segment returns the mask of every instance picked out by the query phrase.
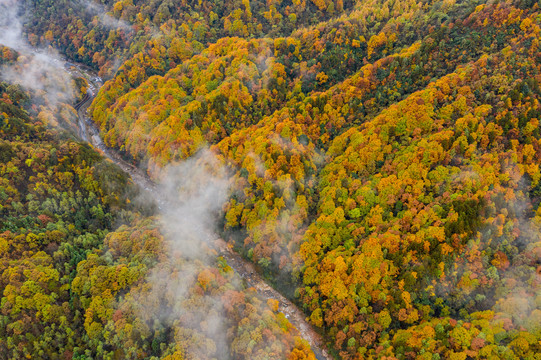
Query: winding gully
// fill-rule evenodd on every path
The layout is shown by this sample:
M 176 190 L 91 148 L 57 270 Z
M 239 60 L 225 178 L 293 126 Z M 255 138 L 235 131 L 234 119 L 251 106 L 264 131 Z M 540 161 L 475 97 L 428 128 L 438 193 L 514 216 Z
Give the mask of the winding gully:
M 279 301 L 279 309 L 285 316 L 297 329 L 301 337 L 308 341 L 318 360 L 331 360 L 322 337 L 306 320 L 305 315 L 296 305 L 273 288 L 260 276 L 253 264 L 243 258 L 229 247 L 222 239 L 215 241 L 217 252 L 226 259 L 229 266 L 265 299 L 273 299 Z M 89 86 L 87 93 L 81 101 L 74 106 L 78 114 L 78 121 L 79 135 L 83 140 L 87 141 L 100 151 L 124 171 L 130 175 L 134 182 L 147 191 L 151 192 L 158 201 L 158 207 L 163 200 L 159 188 L 148 176 L 145 172 L 127 162 L 113 149 L 107 147 L 101 139 L 99 130 L 87 113 L 88 107 L 103 84 L 101 79 L 89 69 L 83 65 L 67 62 L 65 66 L 68 72 L 73 76 L 78 76 L 87 79 Z

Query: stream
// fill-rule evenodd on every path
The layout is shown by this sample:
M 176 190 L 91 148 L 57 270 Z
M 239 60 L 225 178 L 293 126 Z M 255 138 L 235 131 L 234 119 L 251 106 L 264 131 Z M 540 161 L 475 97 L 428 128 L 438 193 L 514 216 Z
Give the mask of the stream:
M 300 336 L 307 341 L 318 360 L 331 360 L 322 337 L 309 323 L 306 319 L 306 315 L 291 301 L 269 285 L 257 271 L 254 265 L 243 258 L 229 247 L 223 239 L 217 239 L 214 243 L 219 254 L 225 259 L 230 267 L 265 299 L 273 299 L 279 302 L 278 308 L 298 331 Z M 86 111 L 104 82 L 86 66 L 70 63 L 65 63 L 66 70 L 73 76 L 86 78 L 89 84 L 87 93 L 81 101 L 73 107 L 77 110 L 79 134 L 80 138 L 90 143 L 124 171 L 129 174 L 135 183 L 153 195 L 157 202 L 158 208 L 162 208 L 166 201 L 160 193 L 159 187 L 151 180 L 145 172 L 123 160 L 119 153 L 105 145 L 99 134 L 99 130 Z

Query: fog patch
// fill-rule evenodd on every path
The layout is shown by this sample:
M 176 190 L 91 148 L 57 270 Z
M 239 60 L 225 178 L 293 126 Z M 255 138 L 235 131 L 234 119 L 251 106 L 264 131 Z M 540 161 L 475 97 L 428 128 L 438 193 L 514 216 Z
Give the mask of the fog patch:
M 529 186 L 516 165 L 508 165 L 500 171 L 507 176 L 491 195 L 482 211 L 483 221 L 471 237 L 463 250 L 450 265 L 446 265 L 442 282 L 433 279 L 433 283 L 436 287 L 438 296 L 454 304 L 453 308 L 463 315 L 476 311 L 491 310 L 495 313 L 494 321 L 503 321 L 505 327 L 511 328 L 511 323 L 518 329 L 524 328 L 532 332 L 541 330 L 541 210 L 532 208 L 528 192 Z M 452 176 L 449 191 L 453 193 L 459 189 L 466 189 L 470 191 L 487 186 L 482 175 L 470 169 L 466 169 Z
M 122 30 L 126 32 L 132 32 L 133 30 L 130 24 L 122 20 L 116 18 L 108 14 L 104 6 L 98 3 L 88 0 L 86 1 L 78 1 L 85 9 L 89 13 L 93 16 L 98 18 L 99 22 L 108 30 Z
M 216 265 L 217 253 L 213 248 L 217 237 L 214 232 L 220 213 L 229 193 L 230 179 L 229 172 L 210 150 L 201 150 L 196 155 L 180 164 L 167 168 L 154 195 L 159 205 L 160 221 L 166 244 L 166 257 L 148 275 L 147 282 L 151 288 L 145 299 L 139 299 L 137 306 L 141 317 L 148 322 L 158 321 L 163 325 L 171 327 L 183 334 L 175 334 L 175 338 L 185 338 L 200 339 L 203 343 L 196 342 L 180 345 L 186 349 L 188 358 L 206 358 L 210 356 L 226 356 L 229 352 L 227 344 L 227 329 L 221 297 L 199 285 L 206 282 L 206 274 L 212 279 L 212 270 Z M 151 312 L 144 303 L 159 303 L 157 312 Z M 201 293 L 194 293 L 198 288 Z
M 19 0 L 0 0 L 0 44 L 16 51 L 20 55 L 14 64 L 2 66 L 0 70 L 0 79 L 14 84 L 18 84 L 44 98 L 48 107 L 55 108 L 61 103 L 72 103 L 75 97 L 70 75 L 64 68 L 64 64 L 59 55 L 52 48 L 34 49 L 23 36 L 23 29 L 22 20 L 19 14 L 20 4 Z
M 160 192 L 166 201 L 162 209 L 163 227 L 164 233 L 170 241 L 171 247 L 171 253 L 174 257 L 179 256 L 191 258 L 200 258 L 212 240 L 217 239 L 214 232 L 218 215 L 227 199 L 230 182 L 230 178 L 227 170 L 209 150 L 202 150 L 191 158 L 176 166 L 169 167 L 161 181 Z

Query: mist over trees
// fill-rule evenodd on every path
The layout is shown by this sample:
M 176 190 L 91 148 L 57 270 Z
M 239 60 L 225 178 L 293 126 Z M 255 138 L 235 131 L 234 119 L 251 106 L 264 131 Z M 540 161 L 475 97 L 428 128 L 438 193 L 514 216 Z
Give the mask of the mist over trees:
M 214 247 L 215 233 L 249 261 L 273 285 L 302 309 L 310 323 L 321 333 L 332 356 L 338 359 L 537 359 L 541 351 L 541 212 L 540 63 L 541 2 L 530 0 L 489 1 L 325 0 L 166 1 L 160 0 L 6 1 L 18 23 L 16 39 L 95 69 L 106 81 L 88 110 L 106 145 L 143 170 L 180 202 L 174 207 L 157 209 L 131 179 L 89 145 L 72 136 L 78 117 L 71 106 L 86 93 L 88 82 L 82 78 L 63 81 L 63 87 L 30 86 L 16 74 L 32 75 L 32 85 L 52 83 L 64 75 L 49 78 L 24 72 L 39 66 L 9 36 L 1 37 L 0 136 L 0 351 L 8 360 L 25 357 L 83 359 L 316 359 L 315 353 L 272 300 L 266 300 L 228 265 Z

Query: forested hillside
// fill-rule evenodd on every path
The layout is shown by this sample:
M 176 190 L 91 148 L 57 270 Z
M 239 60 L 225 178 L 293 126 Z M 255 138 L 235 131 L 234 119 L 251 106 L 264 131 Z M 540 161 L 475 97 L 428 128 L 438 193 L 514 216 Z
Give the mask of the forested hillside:
M 51 108 L 39 93 L 23 90 L 21 86 L 0 82 L 0 350 L 2 359 L 122 359 L 133 358 L 196 359 L 315 358 L 307 343 L 277 308 L 277 301 L 263 299 L 236 274 L 222 257 L 216 258 L 211 251 L 200 260 L 169 255 L 172 239 L 166 239 L 152 203 L 122 170 L 73 135 L 74 110 L 66 104 Z M 16 52 L 4 48 L 2 62 L 11 65 L 18 57 Z M 74 85 L 86 83 L 80 78 L 74 80 Z M 174 280 L 178 285 L 172 287 L 168 279 Z
M 386 358 L 391 359 L 537 359 L 541 353 L 541 134 L 539 128 L 541 92 L 541 2 L 530 0 L 487 1 L 481 0 L 368 0 L 168 1 L 156 0 L 90 1 L 19 1 L 26 37 L 32 46 L 54 47 L 69 59 L 95 68 L 106 81 L 88 110 L 106 144 L 157 181 L 165 179 L 169 168 L 196 157 L 207 147 L 232 176 L 230 189 L 214 230 L 238 252 L 251 261 L 277 289 L 295 301 L 326 340 L 333 356 L 340 359 Z M 277 308 L 241 285 L 222 257 L 211 262 L 171 256 L 158 214 L 154 218 L 126 177 L 88 146 L 50 128 L 70 121 L 69 110 L 45 111 L 21 90 L 5 84 L 3 88 L 1 173 L 3 178 L 0 238 L 3 242 L 2 309 L 0 345 L 12 358 L 44 351 L 67 358 L 169 358 L 300 359 L 315 357 Z M 188 274 L 181 289 L 152 290 L 152 273 Z M 216 338 L 208 313 L 225 312 L 224 338 Z M 5 48 L 3 61 L 14 61 L 18 57 Z M 164 307 L 174 320 L 157 319 Z M 69 333 L 78 333 L 81 343 L 68 342 Z M 40 327 L 27 321 L 38 316 Z M 142 314 L 137 306 L 155 309 Z

